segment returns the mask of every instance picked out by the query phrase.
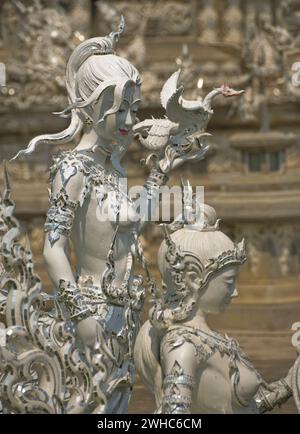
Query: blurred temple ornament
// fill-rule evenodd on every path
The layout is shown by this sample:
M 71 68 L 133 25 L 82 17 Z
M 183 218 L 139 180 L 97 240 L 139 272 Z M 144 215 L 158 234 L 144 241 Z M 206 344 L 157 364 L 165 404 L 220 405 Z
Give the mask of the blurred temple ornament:
M 280 98 L 282 93 L 288 92 L 296 94 L 297 90 L 291 88 L 291 82 L 290 73 L 285 69 L 287 55 L 292 43 L 292 37 L 286 28 L 278 25 L 273 26 L 267 18 L 268 14 L 259 14 L 257 9 L 248 7 L 247 31 L 242 53 L 243 53 L 243 67 L 246 73 L 245 77 L 245 83 L 246 91 L 239 104 L 233 103 L 232 114 L 236 109 L 243 120 L 250 121 L 259 120 L 260 128 L 261 131 L 268 131 L 270 127 L 269 105 Z
M 76 45 L 86 37 L 86 33 L 80 32 L 80 27 L 73 30 L 72 14 L 67 15 L 60 2 L 51 2 L 51 5 L 44 4 L 42 0 L 21 0 L 12 2 L 5 0 L 2 6 L 1 33 L 3 42 L 4 58 L 7 70 L 7 84 L 10 88 L 5 93 L 5 87 L 0 94 L 1 104 L 3 108 L 16 108 L 22 110 L 41 104 L 46 100 L 50 107 L 56 108 L 65 104 L 64 87 L 64 76 L 66 64 L 65 60 Z M 88 7 L 89 1 L 81 2 L 81 7 Z M 84 26 L 84 15 L 81 16 L 82 29 L 87 30 Z M 77 4 L 75 16 L 77 17 L 80 4 Z M 74 5 L 69 5 L 71 12 Z
M 5 86 L 6 86 L 6 68 L 4 63 L 0 62 L 0 87 Z
M 292 40 L 292 47 L 296 48 L 300 48 L 300 38 L 299 34 L 300 26 L 300 4 L 298 0 L 284 0 L 280 2 L 278 9 L 279 14 L 280 12 L 280 16 L 278 20 L 280 24 L 280 26 L 285 27 L 291 36 Z
M 215 0 L 203 0 L 199 13 L 198 18 L 200 36 L 199 37 L 199 41 L 203 43 L 213 43 L 218 41 L 218 19 L 219 19 Z
M 145 33 L 149 18 L 152 16 L 152 7 L 151 3 L 147 2 L 143 5 L 143 8 L 138 8 L 134 16 L 136 23 L 133 35 L 127 30 L 127 34 L 132 37 L 130 42 L 123 46 L 117 53 L 122 57 L 126 57 L 131 62 L 135 64 L 137 68 L 142 70 L 145 65 L 146 50 L 145 41 Z M 119 16 L 120 16 L 116 5 L 112 5 L 108 2 L 98 1 L 96 4 L 98 10 L 101 15 L 101 19 L 105 21 L 106 25 L 112 26 L 117 21 Z M 123 11 L 126 15 L 126 22 L 130 20 L 130 11 Z
M 100 17 L 104 18 L 104 22 L 99 22 L 100 32 L 106 31 L 118 21 L 116 17 L 122 14 L 126 17 L 127 29 L 127 36 L 131 36 L 135 34 L 144 18 L 149 17 L 146 32 L 147 36 L 170 35 L 184 35 L 189 33 L 191 29 L 193 21 L 193 10 L 189 2 L 167 1 L 159 2 L 159 8 L 157 0 L 146 0 L 136 1 L 138 0 L 112 2 L 100 0 L 95 3 Z
M 225 7 L 224 15 L 223 19 L 225 27 L 225 36 L 224 41 L 227 43 L 240 45 L 242 41 L 243 37 L 242 25 L 243 17 L 241 6 L 241 0 L 227 0 Z

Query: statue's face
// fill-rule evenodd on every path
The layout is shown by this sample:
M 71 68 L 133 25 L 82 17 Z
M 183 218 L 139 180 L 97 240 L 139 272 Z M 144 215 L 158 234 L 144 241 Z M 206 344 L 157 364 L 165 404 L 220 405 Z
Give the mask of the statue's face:
M 227 266 L 222 269 L 213 277 L 212 277 L 203 293 L 200 296 L 198 303 L 199 307 L 206 313 L 219 313 L 224 311 L 228 307 L 231 302 L 232 298 L 238 295 L 235 285 L 238 270 L 238 266 Z
M 140 87 L 130 83 L 127 85 L 124 93 L 124 97 L 116 113 L 113 113 L 106 116 L 105 121 L 97 125 L 97 121 L 103 116 L 103 114 L 113 106 L 114 98 L 114 89 L 110 88 L 104 94 L 101 100 L 94 105 L 94 119 L 95 123 L 93 127 L 98 135 L 101 137 L 108 148 L 107 150 L 112 150 L 114 144 L 129 144 L 133 138 L 133 132 L 132 128 L 136 121 L 136 114 L 138 110 L 140 101 Z

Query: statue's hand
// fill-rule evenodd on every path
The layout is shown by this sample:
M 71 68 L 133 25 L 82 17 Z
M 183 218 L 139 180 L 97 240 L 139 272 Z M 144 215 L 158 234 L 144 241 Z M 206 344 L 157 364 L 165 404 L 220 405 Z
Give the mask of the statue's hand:
M 267 384 L 265 383 L 261 385 L 255 398 L 258 408 L 260 413 L 264 413 L 271 410 L 277 406 L 280 406 L 288 400 L 293 394 L 292 390 L 290 386 L 287 382 L 286 378 Z
M 77 328 L 78 334 L 85 346 L 90 347 L 94 347 L 96 341 L 97 335 L 97 322 L 95 318 L 93 317 L 89 317 L 82 320 L 77 323 Z

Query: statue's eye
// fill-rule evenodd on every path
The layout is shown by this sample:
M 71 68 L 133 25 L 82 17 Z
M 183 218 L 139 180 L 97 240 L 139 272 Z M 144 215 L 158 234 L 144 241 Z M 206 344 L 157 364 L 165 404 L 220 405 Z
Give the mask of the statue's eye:
M 125 109 L 119 109 L 118 112 L 120 113 L 124 113 L 125 111 Z

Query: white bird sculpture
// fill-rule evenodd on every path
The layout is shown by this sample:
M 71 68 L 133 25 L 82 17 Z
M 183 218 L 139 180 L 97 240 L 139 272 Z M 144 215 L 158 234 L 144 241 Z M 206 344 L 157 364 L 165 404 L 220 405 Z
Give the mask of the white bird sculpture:
M 200 146 L 199 140 L 201 136 L 210 134 L 204 132 L 213 113 L 211 105 L 212 101 L 217 95 L 221 94 L 225 97 L 237 96 L 243 93 L 244 90 L 237 91 L 224 84 L 224 85 L 209 92 L 203 100 L 187 100 L 182 97 L 184 88 L 181 84 L 178 88 L 178 79 L 181 71 L 180 69 L 172 74 L 163 87 L 160 96 L 162 105 L 166 112 L 166 117 L 162 119 L 148 119 L 138 123 L 134 127 L 134 132 L 137 134 L 142 145 L 149 150 L 157 152 L 162 151 L 169 144 L 179 146 L 196 143 Z

